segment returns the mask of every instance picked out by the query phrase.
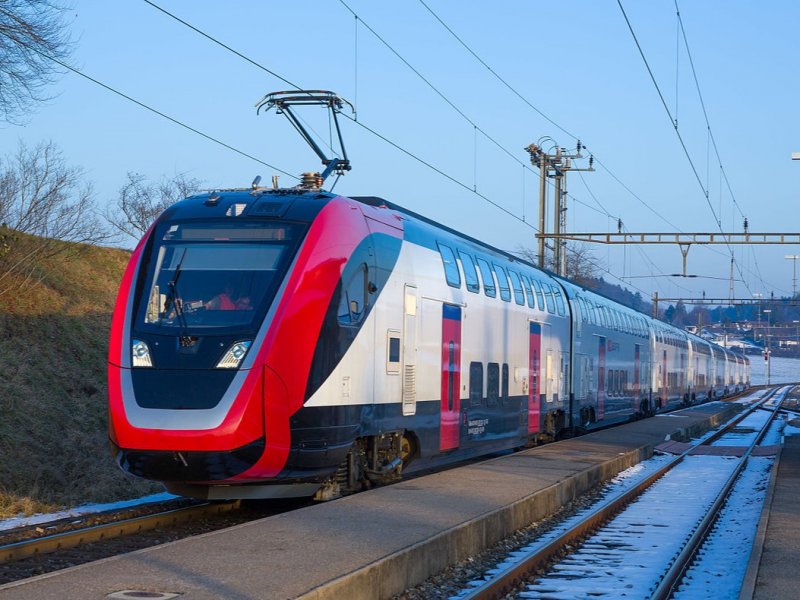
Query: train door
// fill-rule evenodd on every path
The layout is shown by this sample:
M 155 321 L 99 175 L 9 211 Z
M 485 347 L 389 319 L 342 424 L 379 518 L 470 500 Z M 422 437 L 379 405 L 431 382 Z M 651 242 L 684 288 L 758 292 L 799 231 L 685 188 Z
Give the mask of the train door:
M 541 357 L 541 337 L 542 329 L 541 324 L 534 322 L 529 322 L 529 380 L 530 384 L 528 390 L 528 433 L 530 434 L 539 432 L 541 428 L 541 421 L 540 417 L 541 411 L 540 384 L 541 367 L 540 363 Z
M 443 303 L 442 315 L 441 372 L 440 437 L 440 451 L 450 450 L 459 446 L 460 427 L 460 368 L 461 346 L 461 307 Z
M 662 377 L 661 383 L 662 389 L 662 401 L 660 406 L 666 406 L 669 400 L 668 391 L 667 350 L 662 350 L 662 369 L 661 373 Z
M 402 406 L 402 412 L 404 416 L 414 415 L 416 411 L 417 346 L 417 328 L 418 294 L 416 286 L 406 285 L 404 297 L 403 352 Z
M 597 398 L 597 406 L 596 410 L 597 416 L 597 420 L 602 420 L 604 416 L 606 389 L 606 337 L 602 336 L 598 336 L 598 375 Z
M 634 413 L 638 413 L 640 406 L 640 367 L 641 347 L 639 344 L 635 344 L 634 349 L 634 362 L 633 385 L 633 395 L 634 393 L 633 407 Z

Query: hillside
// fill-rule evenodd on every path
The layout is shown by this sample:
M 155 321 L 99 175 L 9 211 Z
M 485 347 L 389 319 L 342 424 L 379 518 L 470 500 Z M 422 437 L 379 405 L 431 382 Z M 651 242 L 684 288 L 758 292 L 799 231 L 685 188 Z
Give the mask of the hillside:
M 129 255 L 125 250 L 84 246 L 75 257 L 47 259 L 27 282 L 20 277 L 14 281 L 10 291 L 0 295 L 0 517 L 49 509 L 60 506 L 133 497 L 160 489 L 155 485 L 130 478 L 117 468 L 110 453 L 107 440 L 106 365 L 110 319 L 119 281 Z

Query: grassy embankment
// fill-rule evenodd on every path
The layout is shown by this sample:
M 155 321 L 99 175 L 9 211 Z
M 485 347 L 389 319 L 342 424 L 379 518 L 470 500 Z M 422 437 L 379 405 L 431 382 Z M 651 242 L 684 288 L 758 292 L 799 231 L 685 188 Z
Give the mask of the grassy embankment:
M 126 476 L 113 461 L 107 442 L 106 367 L 110 320 L 118 285 L 129 254 L 119 249 L 90 247 L 68 260 L 53 258 L 41 265 L 34 281 L 0 295 L 0 518 L 49 510 L 64 506 L 134 497 L 162 489 L 157 485 Z

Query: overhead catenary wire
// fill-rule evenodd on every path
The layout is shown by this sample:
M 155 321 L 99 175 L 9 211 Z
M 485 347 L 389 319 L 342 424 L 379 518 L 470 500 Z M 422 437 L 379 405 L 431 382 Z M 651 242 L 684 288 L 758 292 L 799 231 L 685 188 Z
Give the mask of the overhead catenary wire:
M 723 233 L 719 218 L 710 200 L 708 189 L 704 185 L 696 166 L 689 152 L 682 135 L 668 106 L 650 65 L 621 1 L 617 0 L 618 5 L 631 35 L 642 59 L 664 109 L 678 138 L 682 149 L 690 165 L 692 171 L 701 189 L 718 229 Z M 734 257 L 734 262 L 748 292 L 752 294 L 752 290 L 744 277 L 741 267 Z M 726 242 L 730 257 L 734 256 L 732 247 Z M 767 283 L 761 280 L 765 285 Z
M 140 107 L 225 148 L 276 171 L 295 179 L 300 179 L 291 173 L 254 156 L 231 145 L 215 137 L 205 133 L 163 112 L 158 110 L 111 86 L 56 58 L 42 51 L 19 40 L 14 41 L 25 46 L 30 50 L 55 63 L 67 70 Z
M 354 117 L 341 112 L 343 116 L 401 152 L 469 192 L 479 197 L 485 201 L 521 223 L 532 231 L 539 232 L 537 228 L 484 194 L 472 189 L 469 185 L 461 181 L 393 141 Z M 192 25 L 149 0 L 143 0 L 148 4 L 209 40 L 223 48 L 242 58 L 252 65 L 274 76 L 295 89 L 302 90 L 301 86 L 293 82 L 269 69 L 207 33 Z M 605 267 L 590 260 L 586 260 L 596 268 L 622 283 L 626 283 Z M 646 294 L 646 290 L 630 285 L 640 292 Z M 523 167 L 528 168 L 523 162 L 517 160 Z M 569 248 L 569 252 L 575 252 Z

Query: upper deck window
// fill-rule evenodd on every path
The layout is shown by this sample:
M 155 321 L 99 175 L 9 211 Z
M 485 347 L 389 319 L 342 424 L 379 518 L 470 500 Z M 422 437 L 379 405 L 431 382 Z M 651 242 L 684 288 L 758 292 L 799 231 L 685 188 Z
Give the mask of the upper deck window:
M 456 288 L 460 288 L 461 284 L 461 277 L 453 250 L 449 247 L 441 243 L 437 243 L 443 263 L 446 280 L 449 286 Z
M 543 283 L 542 286 L 543 287 L 548 313 L 556 314 L 555 303 L 553 296 L 552 290 L 549 284 Z
M 494 266 L 500 292 L 500 296 L 503 301 L 510 302 L 511 296 L 507 274 L 504 268 L 495 263 Z
M 491 268 L 486 260 L 479 257 L 477 259 L 483 281 L 485 295 L 492 298 L 496 297 L 496 289 Z
M 530 282 L 527 277 L 528 276 L 524 275 L 520 275 L 527 299 L 527 303 L 529 308 L 536 308 L 535 299 L 531 287 Z
M 537 301 L 539 310 L 545 312 L 545 302 L 542 290 L 542 287 L 540 282 L 534 278 L 531 278 L 531 282 L 533 286 L 536 293 Z
M 566 310 L 562 292 L 558 285 L 553 285 L 552 287 L 554 294 L 556 302 L 557 311 L 560 316 L 566 316 Z
M 512 270 L 508 271 L 511 280 L 512 286 L 514 292 L 514 296 L 515 302 L 519 305 L 525 305 L 525 299 L 520 278 L 518 274 Z
M 480 289 L 475 263 L 471 255 L 460 250 L 458 253 L 461 262 L 465 277 L 467 290 L 474 293 L 478 293 Z

